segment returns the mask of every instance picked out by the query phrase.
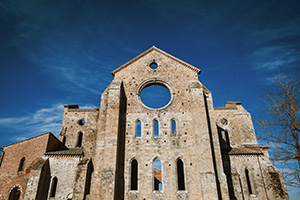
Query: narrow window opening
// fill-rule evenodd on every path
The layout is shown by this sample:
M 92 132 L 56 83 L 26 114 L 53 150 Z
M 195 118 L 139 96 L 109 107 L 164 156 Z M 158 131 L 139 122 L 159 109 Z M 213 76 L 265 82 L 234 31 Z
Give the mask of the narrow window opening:
M 174 120 L 171 121 L 171 127 L 172 135 L 173 137 L 176 133 L 176 121 Z
M 14 187 L 11 191 L 9 196 L 9 200 L 19 200 L 21 193 L 18 187 Z
M 141 137 L 141 122 L 139 119 L 136 123 L 136 137 Z
M 138 162 L 134 159 L 131 164 L 131 190 L 138 190 Z
M 66 141 L 66 137 L 64 135 L 62 138 L 62 142 L 65 146 Z
M 94 170 L 92 162 L 89 162 L 88 167 L 86 179 L 85 195 L 91 194 L 90 193 L 91 181 L 93 172 Z
M 159 191 L 163 190 L 162 189 L 162 176 L 161 161 L 159 159 L 155 159 L 154 162 L 154 172 L 153 170 L 154 178 L 154 190 Z
M 20 161 L 20 162 L 19 166 L 18 171 L 24 171 L 25 166 L 25 162 L 26 160 L 24 156 Z
M 248 188 L 250 196 L 252 193 L 253 195 L 250 181 L 249 173 L 248 169 L 245 169 L 245 172 L 247 183 Z
M 178 184 L 178 190 L 185 190 L 185 186 L 184 173 L 184 167 L 183 163 L 181 159 L 180 158 L 177 162 L 177 168 Z
M 51 189 L 50 193 L 50 197 L 55 197 L 57 185 L 57 180 L 58 182 L 57 177 L 54 177 L 52 180 Z
M 154 137 L 159 137 L 159 122 L 156 120 L 155 119 L 153 125 L 154 123 Z
M 76 147 L 82 147 L 82 143 L 83 133 L 81 132 L 78 133 L 77 143 Z

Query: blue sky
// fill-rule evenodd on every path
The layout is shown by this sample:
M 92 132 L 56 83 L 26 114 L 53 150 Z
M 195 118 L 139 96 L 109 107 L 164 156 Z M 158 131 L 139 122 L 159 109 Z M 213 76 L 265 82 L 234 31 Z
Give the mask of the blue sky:
M 77 104 L 81 107 L 99 107 L 100 96 L 112 79 L 110 72 L 154 45 L 171 54 L 201 69 L 199 80 L 212 92 L 215 106 L 220 108 L 227 101 L 242 101 L 244 106 L 254 117 L 258 116 L 263 90 L 270 90 L 274 82 L 273 75 L 280 73 L 292 77 L 300 77 L 300 0 L 246 1 L 180 1 L 176 0 L 120 1 L 73 1 L 15 0 L 15 1 L 0 1 L 0 85 L 0 104 L 0 146 L 2 146 L 49 131 L 58 136 L 63 112 L 62 104 Z

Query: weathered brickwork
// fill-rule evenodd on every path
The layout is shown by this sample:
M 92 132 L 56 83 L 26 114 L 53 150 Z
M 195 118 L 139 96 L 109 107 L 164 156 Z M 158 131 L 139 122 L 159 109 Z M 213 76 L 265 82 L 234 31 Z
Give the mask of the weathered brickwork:
M 41 151 L 37 154 L 32 162 L 33 167 L 26 177 L 16 176 L 23 181 L 21 199 L 85 199 L 89 200 L 102 199 L 166 199 L 170 200 L 179 199 L 213 200 L 218 199 L 243 199 L 247 200 L 262 199 L 289 199 L 282 176 L 270 161 L 266 147 L 259 147 L 256 139 L 251 116 L 243 107 L 240 102 L 227 102 L 224 108 L 214 108 L 212 94 L 198 79 L 199 69 L 190 65 L 155 47 L 153 47 L 112 72 L 114 79 L 101 96 L 100 108 L 92 109 L 81 109 L 76 105 L 65 105 L 63 120 L 59 139 L 65 147 L 56 146 L 49 139 L 47 145 L 52 147 L 51 151 L 38 147 Z M 162 85 L 170 91 L 171 97 L 170 102 L 166 106 L 156 109 L 145 106 L 141 100 L 141 91 L 151 85 Z M 5 169 L 14 162 L 19 162 L 18 159 L 9 161 L 4 159 L 0 171 Z M 7 200 L 10 191 L 4 191 L 5 195 Z
M 0 199 L 8 199 L 9 194 L 11 190 L 15 187 L 19 188 L 21 192 L 21 199 L 24 195 L 27 187 L 28 178 L 32 168 L 40 157 L 44 155 L 45 152 L 64 148 L 62 144 L 50 133 L 47 133 L 42 135 L 22 141 L 17 143 L 2 147 L 4 153 L 3 158 L 0 169 Z M 25 158 L 25 162 L 23 169 L 19 169 L 22 158 Z

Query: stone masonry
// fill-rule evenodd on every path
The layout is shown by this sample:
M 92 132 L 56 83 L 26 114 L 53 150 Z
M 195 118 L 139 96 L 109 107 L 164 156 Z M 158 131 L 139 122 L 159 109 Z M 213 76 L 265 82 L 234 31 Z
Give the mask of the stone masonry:
M 89 200 L 102 199 L 140 199 L 144 200 L 157 199 L 173 200 L 178 199 L 212 200 L 221 199 L 227 200 L 232 199 L 250 200 L 269 199 L 289 199 L 282 176 L 270 161 L 267 147 L 258 146 L 250 113 L 245 110 L 240 102 L 228 102 L 221 108 L 214 107 L 211 93 L 198 79 L 199 69 L 153 46 L 138 56 L 113 71 L 114 79 L 101 96 L 100 108 L 94 109 L 80 109 L 78 105 L 66 105 L 59 139 L 61 145 L 46 151 L 44 147 L 38 149 L 31 167 L 27 171 L 25 177 L 15 173 L 14 183 L 9 184 L 4 189 L 0 189 L 0 199 L 13 199 L 11 195 L 18 195 L 18 191 L 12 189 L 19 183 L 20 199 L 85 199 Z M 141 100 L 141 92 L 146 88 L 154 85 L 163 86 L 169 90 L 171 95 L 169 103 L 161 108 L 149 108 Z M 17 170 L 21 157 L 9 159 L 7 146 L 2 156 L 3 160 L 0 169 L 0 182 L 1 186 L 5 185 L 3 181 L 10 179 L 10 171 L 6 166 L 13 165 L 11 169 Z M 15 144 L 11 148 L 18 148 Z

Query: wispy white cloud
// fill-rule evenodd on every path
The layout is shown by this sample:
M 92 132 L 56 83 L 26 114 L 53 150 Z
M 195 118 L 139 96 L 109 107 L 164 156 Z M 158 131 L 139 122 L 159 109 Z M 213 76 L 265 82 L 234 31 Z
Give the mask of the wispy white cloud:
M 54 135 L 58 136 L 61 126 L 64 108 L 61 104 L 56 104 L 52 106 L 47 108 L 42 108 L 32 113 L 28 113 L 27 115 L 23 116 L 14 117 L 6 118 L 0 118 L 0 126 L 5 128 L 6 127 L 12 130 L 16 130 L 16 132 L 22 131 L 22 135 L 14 135 L 9 139 L 13 142 L 22 140 L 44 133 L 48 132 L 52 132 Z M 82 108 L 97 108 L 96 105 L 88 104 L 81 107 Z
M 18 131 L 22 130 L 22 135 L 15 135 L 11 137 L 11 141 L 17 141 L 21 140 L 40 134 L 47 132 L 51 132 L 56 135 L 58 134 L 60 129 L 63 113 L 64 107 L 60 104 L 56 104 L 51 107 L 47 108 L 43 108 L 34 112 L 35 113 L 29 113 L 25 116 L 5 118 L 0 118 L 0 124 L 2 127 L 6 127 L 12 130 Z
M 300 60 L 300 52 L 295 51 L 291 46 L 287 45 L 279 45 L 275 44 L 272 46 L 265 46 L 258 48 L 251 54 L 249 59 L 252 64 L 253 68 L 253 69 L 257 70 L 270 71 L 277 72 L 278 70 L 280 71 L 284 71 L 284 70 L 297 67 L 295 63 L 299 62 Z

